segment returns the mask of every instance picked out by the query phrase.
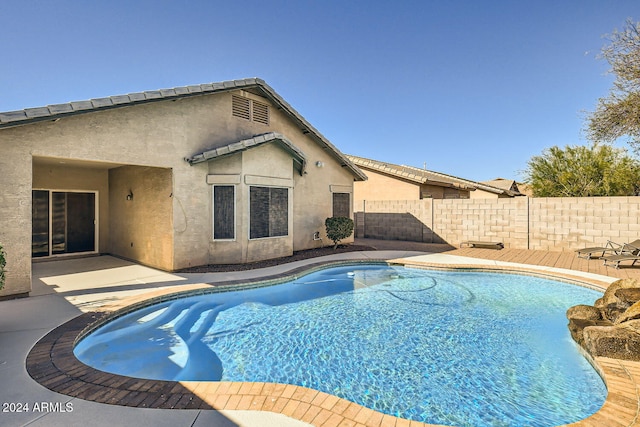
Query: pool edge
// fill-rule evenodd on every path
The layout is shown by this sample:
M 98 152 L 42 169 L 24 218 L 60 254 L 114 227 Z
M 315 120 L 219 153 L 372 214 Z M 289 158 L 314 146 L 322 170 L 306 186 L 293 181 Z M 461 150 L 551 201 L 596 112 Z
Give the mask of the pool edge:
M 102 372 L 83 364 L 72 354 L 75 343 L 89 332 L 115 316 L 121 315 L 143 306 L 184 296 L 227 290 L 238 283 L 226 282 L 220 285 L 197 284 L 159 290 L 128 298 L 94 312 L 85 313 L 54 329 L 36 343 L 27 356 L 26 367 L 30 376 L 44 387 L 62 394 L 101 403 L 142 408 L 236 410 L 253 410 L 275 412 L 318 426 L 354 425 L 359 426 L 433 426 L 424 423 L 393 417 L 326 393 L 299 386 L 272 383 L 165 381 L 138 379 Z M 600 373 L 607 387 L 607 397 L 601 409 L 589 417 L 569 425 L 573 426 L 612 425 L 630 426 L 638 425 L 640 370 L 640 363 L 598 357 L 593 360 L 594 368 Z M 461 265 L 426 263 L 402 263 L 403 259 L 389 260 L 336 261 L 317 263 L 282 274 L 244 283 L 252 287 L 279 283 L 316 270 L 335 266 L 380 263 L 422 268 L 485 271 L 528 274 L 576 283 L 602 290 L 606 289 L 607 283 L 574 276 L 536 270 L 492 265 Z

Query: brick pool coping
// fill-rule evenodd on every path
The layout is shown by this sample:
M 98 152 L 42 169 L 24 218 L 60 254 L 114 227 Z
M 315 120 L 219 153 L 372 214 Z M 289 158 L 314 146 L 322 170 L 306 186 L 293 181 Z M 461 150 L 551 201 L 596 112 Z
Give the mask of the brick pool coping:
M 164 289 L 125 299 L 96 311 L 83 314 L 52 330 L 33 347 L 26 359 L 26 368 L 31 377 L 46 388 L 65 395 L 101 403 L 141 408 L 239 410 L 270 411 L 321 427 L 352 426 L 377 426 L 413 427 L 434 425 L 399 418 L 384 414 L 330 394 L 299 386 L 283 384 L 256 382 L 231 382 L 165 381 L 138 379 L 99 371 L 80 362 L 72 352 L 78 339 L 113 316 L 129 312 L 150 303 L 171 299 L 179 295 L 221 291 L 241 284 L 236 282 L 226 282 L 221 286 L 200 284 Z M 600 410 L 586 419 L 576 422 L 571 426 L 627 426 L 640 425 L 640 362 L 634 362 L 598 357 L 591 361 L 604 380 L 608 390 L 607 399 Z M 577 282 L 604 290 L 608 284 L 568 274 L 548 273 L 533 269 L 496 266 L 452 265 L 411 262 L 399 259 L 390 262 L 413 267 L 483 271 L 497 271 L 541 275 Z M 282 281 L 311 270 L 330 266 L 358 263 L 352 261 L 314 264 L 280 275 L 267 278 L 259 283 Z M 377 262 L 368 259 L 366 263 Z

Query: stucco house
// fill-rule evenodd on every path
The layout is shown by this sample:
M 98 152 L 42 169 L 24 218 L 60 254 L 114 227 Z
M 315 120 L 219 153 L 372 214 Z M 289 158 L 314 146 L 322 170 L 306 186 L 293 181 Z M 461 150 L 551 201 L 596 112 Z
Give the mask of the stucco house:
M 357 206 L 361 206 L 363 200 L 416 200 L 428 198 L 439 199 L 497 198 L 512 197 L 520 195 L 516 184 L 506 187 L 477 182 L 434 171 L 403 165 L 399 165 L 361 157 L 347 155 L 348 159 L 367 174 L 369 180 L 354 183 L 354 201 Z
M 73 255 L 108 253 L 167 271 L 211 263 L 241 263 L 290 255 L 295 251 L 319 246 L 324 235 L 324 220 L 330 216 L 352 216 L 353 184 L 367 176 L 266 83 L 255 78 L 138 93 L 0 113 L 0 169 L 3 181 L 0 190 L 0 242 L 7 254 L 6 283 L 0 297 L 26 295 L 31 291 L 31 260 Z

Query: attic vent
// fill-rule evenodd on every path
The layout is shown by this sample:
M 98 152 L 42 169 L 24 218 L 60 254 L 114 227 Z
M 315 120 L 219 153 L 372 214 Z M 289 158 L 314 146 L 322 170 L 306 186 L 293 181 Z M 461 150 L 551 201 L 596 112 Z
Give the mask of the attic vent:
M 269 123 L 269 109 L 268 105 L 244 97 L 233 95 L 232 98 L 232 116 L 252 121 L 258 123 L 268 125 Z
M 253 121 L 263 124 L 268 125 L 269 123 L 269 110 L 267 105 L 254 101 L 252 102 L 253 106 L 252 112 L 253 114 Z
M 250 103 L 250 99 L 237 96 L 233 95 L 232 98 L 232 116 L 243 118 L 250 121 L 251 116 Z

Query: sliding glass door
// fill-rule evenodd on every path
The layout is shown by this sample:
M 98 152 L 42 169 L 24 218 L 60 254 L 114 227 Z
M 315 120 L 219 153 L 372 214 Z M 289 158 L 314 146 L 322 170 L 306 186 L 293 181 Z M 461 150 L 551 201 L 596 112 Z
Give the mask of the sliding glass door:
M 34 190 L 32 192 L 32 257 L 50 256 L 49 234 L 50 215 L 50 191 Z
M 32 257 L 38 257 L 73 253 L 92 252 L 96 251 L 96 192 L 69 192 L 45 190 L 33 190 L 32 217 L 33 224 L 32 229 Z

